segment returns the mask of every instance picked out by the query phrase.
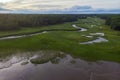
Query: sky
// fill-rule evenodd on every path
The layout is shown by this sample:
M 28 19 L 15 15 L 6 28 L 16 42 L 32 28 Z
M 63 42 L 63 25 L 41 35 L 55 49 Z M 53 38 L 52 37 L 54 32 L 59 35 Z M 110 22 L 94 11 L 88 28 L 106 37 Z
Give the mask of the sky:
M 120 12 L 120 0 L 0 0 L 0 13 L 36 13 L 51 14 L 55 13 L 55 14 L 59 13 L 57 14 L 74 14 L 91 13 L 114 13 L 119 14 Z

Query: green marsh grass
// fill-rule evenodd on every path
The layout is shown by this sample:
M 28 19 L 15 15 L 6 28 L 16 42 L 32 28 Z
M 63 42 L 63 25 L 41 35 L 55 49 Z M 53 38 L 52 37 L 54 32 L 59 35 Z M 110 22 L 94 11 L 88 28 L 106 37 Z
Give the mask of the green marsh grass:
M 37 35 L 30 37 L 21 38 L 17 39 L 4 40 L 0 40 L 0 56 L 6 56 L 13 53 L 17 51 L 31 51 L 48 50 L 52 50 L 66 52 L 64 53 L 70 54 L 75 57 L 84 59 L 89 60 L 104 60 L 115 61 L 120 62 L 120 32 L 112 30 L 111 30 L 109 26 L 104 25 L 104 20 L 100 19 L 95 17 L 96 18 L 89 18 L 76 21 L 78 22 L 73 22 L 62 24 L 52 26 L 44 27 L 39 29 L 31 30 L 33 29 L 28 30 L 28 32 L 23 29 L 23 30 L 16 32 L 10 32 L 12 33 L 6 32 L 2 32 L 1 31 L 0 36 L 5 36 L 10 34 L 14 35 L 15 34 L 20 34 L 18 35 L 25 33 L 33 32 L 37 30 L 54 29 L 52 28 L 57 29 L 74 29 L 71 25 L 76 23 L 78 25 L 88 29 L 89 30 L 85 32 L 69 31 L 53 31 L 43 34 Z M 80 44 L 80 43 L 92 40 L 93 40 L 97 37 L 91 38 L 87 38 L 80 35 L 86 34 L 84 35 L 89 35 L 89 33 L 95 33 L 98 32 L 105 33 L 105 38 L 109 40 L 109 42 L 97 43 L 84 45 Z M 92 28 L 89 27 L 94 24 L 96 26 Z M 87 24 L 83 24 L 87 22 Z M 97 21 L 94 21 L 95 20 Z M 101 27 L 103 28 L 100 28 Z

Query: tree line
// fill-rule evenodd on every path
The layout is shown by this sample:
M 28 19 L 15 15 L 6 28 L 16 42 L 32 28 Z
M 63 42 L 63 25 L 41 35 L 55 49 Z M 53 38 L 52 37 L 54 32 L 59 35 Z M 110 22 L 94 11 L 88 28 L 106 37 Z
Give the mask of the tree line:
M 112 16 L 106 20 L 106 24 L 111 26 L 112 29 L 116 30 L 120 30 L 120 15 L 118 16 Z
M 78 15 L 74 15 L 70 14 L 72 15 L 67 15 L 63 14 L 59 15 L 55 14 L 57 15 L 53 14 L 55 15 L 49 14 L 50 15 L 46 14 L 42 15 L 43 14 L 0 14 L 0 29 L 1 31 L 8 30 L 15 30 L 19 29 L 23 27 L 39 27 L 49 25 L 58 24 L 66 22 L 77 21 L 78 17 Z
M 120 15 L 118 14 L 112 14 L 110 15 L 99 15 L 101 18 L 106 20 L 105 24 L 111 26 L 111 29 L 118 30 L 120 30 Z
M 0 31 L 13 30 L 17 30 L 23 27 L 33 27 L 33 28 L 37 27 L 41 27 L 49 25 L 58 24 L 65 23 L 63 22 L 68 22 L 77 21 L 79 19 L 86 19 L 88 17 L 92 17 L 96 16 L 106 20 L 106 23 L 104 24 L 111 26 L 112 29 L 116 30 L 120 30 L 120 15 L 118 14 L 119 15 L 115 14 L 117 15 L 109 14 L 100 14 L 102 15 L 98 14 L 0 14 Z

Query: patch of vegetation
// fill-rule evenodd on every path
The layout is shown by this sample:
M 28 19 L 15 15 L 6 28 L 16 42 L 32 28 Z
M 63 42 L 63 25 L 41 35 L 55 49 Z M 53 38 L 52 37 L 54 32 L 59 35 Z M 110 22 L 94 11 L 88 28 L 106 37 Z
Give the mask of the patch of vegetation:
M 57 57 L 65 56 L 63 55 L 65 54 L 60 54 L 63 52 L 54 51 L 50 52 L 52 51 L 44 51 L 41 53 L 43 54 L 35 58 L 30 60 L 31 63 L 36 64 L 42 64 L 50 61 L 55 64 L 57 64 L 59 61 Z

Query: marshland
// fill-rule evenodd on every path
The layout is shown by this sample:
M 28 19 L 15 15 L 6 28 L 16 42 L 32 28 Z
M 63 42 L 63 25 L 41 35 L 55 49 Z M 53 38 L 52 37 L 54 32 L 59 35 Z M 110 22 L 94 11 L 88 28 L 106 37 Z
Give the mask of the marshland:
M 81 80 L 79 79 L 86 80 L 119 80 L 120 78 L 119 76 L 120 72 L 120 38 L 120 15 L 104 15 L 106 14 L 96 15 L 92 14 L 92 15 L 75 14 L 71 15 L 65 14 L 54 15 L 50 14 L 43 15 L 38 14 L 32 15 L 34 14 L 0 14 L 0 80 L 56 80 Z

